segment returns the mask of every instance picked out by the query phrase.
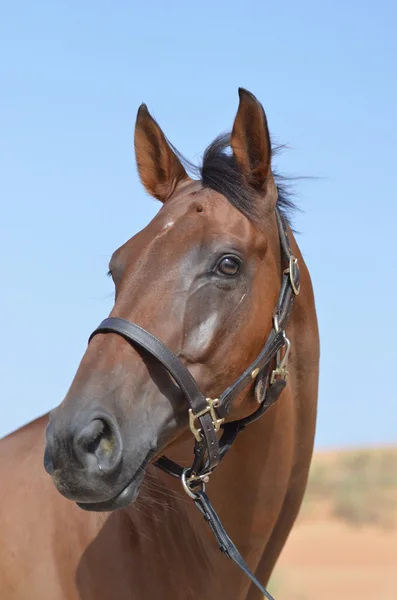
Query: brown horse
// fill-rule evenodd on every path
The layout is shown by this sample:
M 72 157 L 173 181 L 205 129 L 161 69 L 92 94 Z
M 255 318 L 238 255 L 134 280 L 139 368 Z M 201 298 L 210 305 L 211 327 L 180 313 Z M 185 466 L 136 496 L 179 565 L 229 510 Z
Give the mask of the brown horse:
M 240 570 L 223 556 L 193 501 L 184 492 L 180 481 L 155 468 L 154 461 L 163 454 L 189 468 L 194 440 L 189 425 L 187 400 L 177 381 L 152 354 L 114 332 L 102 332 L 91 339 L 65 400 L 50 416 L 44 462 L 48 475 L 42 466 L 48 415 L 18 430 L 1 442 L 0 478 L 2 485 L 0 564 L 0 596 L 2 600 L 97 600 L 256 599 L 262 596 Z M 212 398 L 222 393 L 255 360 L 273 330 L 274 312 L 286 267 L 281 247 L 277 214 L 284 213 L 289 206 L 271 166 L 271 147 L 265 114 L 260 103 L 247 91 L 239 90 L 240 102 L 231 136 L 217 139 L 205 152 L 199 180 L 189 178 L 183 163 L 143 104 L 139 110 L 134 138 L 139 173 L 146 190 L 164 204 L 149 225 L 118 249 L 109 263 L 115 287 L 115 303 L 111 315 L 137 324 L 153 334 L 171 349 L 194 377 L 203 393 Z M 212 473 L 206 490 L 231 537 L 260 581 L 266 584 L 300 508 L 312 454 L 315 427 L 318 381 L 319 341 L 313 293 L 309 274 L 290 228 L 285 225 L 292 252 L 300 264 L 301 290 L 295 299 L 286 331 L 291 344 L 288 381 L 280 396 L 263 417 L 241 432 L 222 463 Z M 225 420 L 226 425 L 254 414 L 264 396 L 256 393 L 255 369 L 249 383 L 236 395 Z M 269 376 L 262 379 L 262 386 L 269 386 Z M 273 357 L 269 370 L 275 369 L 277 359 Z

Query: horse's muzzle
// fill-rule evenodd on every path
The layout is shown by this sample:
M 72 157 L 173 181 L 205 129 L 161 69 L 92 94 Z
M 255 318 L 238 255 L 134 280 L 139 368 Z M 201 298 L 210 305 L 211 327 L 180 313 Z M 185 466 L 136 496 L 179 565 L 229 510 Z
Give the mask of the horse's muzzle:
M 123 441 L 120 429 L 115 419 L 102 409 L 85 413 L 80 413 L 66 425 L 58 411 L 54 411 L 46 432 L 46 446 L 44 456 L 44 467 L 52 477 L 56 486 L 60 493 L 86 510 L 111 510 L 124 507 L 135 499 L 144 475 L 144 470 L 152 453 L 143 449 L 128 462 L 129 466 L 128 471 L 123 467 Z

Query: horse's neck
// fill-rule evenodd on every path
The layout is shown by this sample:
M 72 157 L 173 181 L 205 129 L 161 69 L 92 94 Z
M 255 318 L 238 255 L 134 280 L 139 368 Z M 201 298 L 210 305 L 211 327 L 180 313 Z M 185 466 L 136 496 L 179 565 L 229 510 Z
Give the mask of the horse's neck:
M 261 549 L 266 541 L 266 535 L 280 508 L 280 502 L 285 493 L 291 462 L 286 458 L 285 447 L 281 453 L 282 438 L 275 432 L 280 430 L 278 421 L 284 418 L 275 406 L 266 418 L 254 424 L 241 433 L 225 459 L 212 475 L 206 491 L 232 539 L 240 546 L 245 545 L 250 539 L 250 545 L 255 547 L 255 539 L 257 536 Z M 193 539 L 197 540 L 197 550 L 205 547 L 211 533 L 191 499 L 184 492 L 180 481 L 151 467 L 147 476 L 137 505 L 128 509 L 133 526 L 138 535 L 148 536 L 155 529 L 157 539 L 167 537 L 169 542 L 163 538 L 165 551 L 168 543 L 173 544 L 177 536 L 180 551 L 184 551 L 183 537 L 191 548 Z M 190 464 L 192 456 L 192 443 L 189 439 L 173 451 L 171 457 L 178 460 L 184 465 Z M 290 439 L 288 432 L 288 423 L 284 422 L 283 427 L 285 438 Z M 276 480 L 280 493 L 275 492 L 274 484 Z M 279 463 L 282 454 L 283 464 Z M 268 482 L 272 482 L 271 489 Z

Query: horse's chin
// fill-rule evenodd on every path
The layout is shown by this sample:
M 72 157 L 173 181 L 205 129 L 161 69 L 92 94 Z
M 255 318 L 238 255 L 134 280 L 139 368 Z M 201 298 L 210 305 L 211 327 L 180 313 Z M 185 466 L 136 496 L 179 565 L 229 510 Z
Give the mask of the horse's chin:
M 109 512 L 126 508 L 135 501 L 137 497 L 144 478 L 145 472 L 145 468 L 140 468 L 125 488 L 115 496 L 108 500 L 93 502 L 76 502 L 77 505 L 84 510 L 95 512 Z
M 84 501 L 75 499 L 76 505 L 86 511 L 99 512 L 109 512 L 117 510 L 124 509 L 134 502 L 137 498 L 147 469 L 149 464 L 153 458 L 154 452 L 152 448 L 146 455 L 142 462 L 128 482 L 118 493 L 113 496 L 102 500 L 98 498 L 91 502 L 84 499 Z

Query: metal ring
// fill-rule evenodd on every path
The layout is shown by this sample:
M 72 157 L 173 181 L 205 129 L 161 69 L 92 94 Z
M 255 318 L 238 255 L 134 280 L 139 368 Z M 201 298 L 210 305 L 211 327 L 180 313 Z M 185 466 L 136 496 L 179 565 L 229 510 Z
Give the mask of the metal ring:
M 274 328 L 277 334 L 279 331 L 279 318 L 277 312 L 274 312 L 273 315 L 273 322 Z
M 185 468 L 182 473 L 181 478 L 182 483 L 184 490 L 187 494 L 188 496 L 194 500 L 198 498 L 197 494 L 192 491 L 189 486 L 189 479 L 187 479 L 187 476 L 190 471 L 190 468 Z M 202 482 L 200 483 L 201 487 L 201 491 L 205 491 L 205 484 L 206 483 Z
M 295 282 L 295 278 L 294 278 L 296 273 L 295 270 L 298 270 L 298 259 L 291 254 L 289 262 L 289 274 L 291 286 L 295 295 L 299 295 L 300 291 L 300 281 L 296 286 Z

